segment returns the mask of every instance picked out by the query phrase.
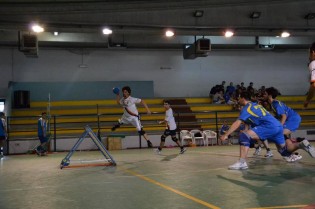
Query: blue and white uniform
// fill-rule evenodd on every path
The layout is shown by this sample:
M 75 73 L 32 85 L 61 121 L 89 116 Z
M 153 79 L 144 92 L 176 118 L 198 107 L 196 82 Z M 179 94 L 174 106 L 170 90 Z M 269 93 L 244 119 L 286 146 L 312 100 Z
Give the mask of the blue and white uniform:
M 43 143 L 47 141 L 46 133 L 47 129 L 47 124 L 46 120 L 41 117 L 40 119 L 39 117 L 38 124 L 38 136 L 41 143 Z
M 271 107 L 274 112 L 275 112 L 275 116 L 277 119 L 281 119 L 282 115 L 285 114 L 287 118 L 283 126 L 284 129 L 287 129 L 293 132 L 294 131 L 296 131 L 299 127 L 301 122 L 301 118 L 299 114 L 289 107 L 287 106 L 282 102 L 277 100 L 273 100 L 272 104 L 271 102 Z
M 249 122 L 251 125 L 251 130 L 257 134 L 261 141 L 268 140 L 272 141 L 277 144 L 284 144 L 285 140 L 283 134 L 283 128 L 281 123 L 264 108 L 256 103 L 252 102 L 248 102 L 243 108 L 238 119 L 243 121 L 248 124 Z
M 6 123 L 5 119 L 1 118 L 0 121 L 0 140 L 5 140 L 6 138 Z

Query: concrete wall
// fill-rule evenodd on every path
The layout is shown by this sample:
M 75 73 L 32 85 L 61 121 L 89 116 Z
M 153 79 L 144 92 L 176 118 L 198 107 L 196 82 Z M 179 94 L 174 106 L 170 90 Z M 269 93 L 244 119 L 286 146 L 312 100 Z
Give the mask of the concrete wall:
M 98 49 L 84 50 L 82 59 L 82 51 L 62 49 L 58 50 L 46 49 L 39 49 L 39 58 L 27 58 L 20 52 L 15 49 L 8 49 L 2 48 L 0 51 L 0 67 L 1 71 L 0 84 L 0 97 L 7 97 L 9 81 L 18 82 L 84 82 L 107 81 L 152 81 L 154 84 L 154 97 L 201 97 L 208 96 L 209 91 L 212 86 L 219 83 L 223 80 L 236 84 L 244 81 L 247 86 L 250 81 L 254 82 L 254 87 L 258 88 L 262 85 L 277 87 L 284 95 L 304 95 L 308 88 L 309 73 L 307 68 L 308 58 L 308 50 L 266 51 L 244 50 L 224 50 L 212 51 L 208 57 L 191 60 L 184 60 L 182 56 L 182 51 L 124 50 L 105 50 Z M 81 63 L 87 64 L 88 68 L 79 68 Z

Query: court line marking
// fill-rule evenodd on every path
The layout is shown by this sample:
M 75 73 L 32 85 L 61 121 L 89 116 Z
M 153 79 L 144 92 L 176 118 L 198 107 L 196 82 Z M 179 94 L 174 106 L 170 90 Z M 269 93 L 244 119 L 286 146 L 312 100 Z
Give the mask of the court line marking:
M 128 169 L 123 171 L 139 178 L 148 182 L 154 184 L 167 190 L 175 193 L 186 198 L 202 205 L 212 209 L 220 209 L 220 208 L 216 206 L 204 201 L 192 196 L 180 191 L 175 189 L 171 187 L 161 183 L 145 176 L 137 173 L 137 172 Z
M 292 205 L 290 206 L 279 206 L 267 207 L 253 208 L 247 208 L 250 209 L 278 209 L 285 208 L 283 209 L 290 208 L 299 208 L 308 206 L 306 205 Z

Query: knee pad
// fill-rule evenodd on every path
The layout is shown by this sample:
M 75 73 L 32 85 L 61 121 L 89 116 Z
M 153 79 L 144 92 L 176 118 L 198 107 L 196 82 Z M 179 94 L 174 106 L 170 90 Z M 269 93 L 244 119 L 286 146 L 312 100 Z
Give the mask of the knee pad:
M 144 135 L 145 133 L 146 132 L 142 129 L 139 131 L 137 132 L 141 135 Z
M 239 144 L 242 146 L 250 147 L 251 145 L 251 141 L 252 141 L 250 137 L 250 136 L 245 133 L 241 133 L 239 137 Z
M 175 136 L 176 137 L 171 137 L 174 142 L 177 142 L 178 140 L 179 139 Z
M 161 137 L 161 142 L 165 142 L 166 137 L 163 135 Z
M 286 157 L 290 156 L 292 153 L 287 150 L 287 146 L 283 146 L 285 147 L 278 149 L 278 152 L 282 155 L 280 156 Z

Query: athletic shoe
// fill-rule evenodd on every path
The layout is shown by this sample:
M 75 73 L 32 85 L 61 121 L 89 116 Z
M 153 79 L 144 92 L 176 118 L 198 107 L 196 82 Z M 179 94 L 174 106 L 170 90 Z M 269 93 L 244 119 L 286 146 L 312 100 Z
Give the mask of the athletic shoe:
M 228 169 L 233 170 L 243 170 L 248 169 L 247 163 L 245 162 L 242 163 L 239 161 L 234 164 L 229 166 Z
M 153 150 L 155 151 L 154 152 L 159 155 L 161 154 L 161 150 L 157 148 Z
M 261 148 L 259 145 L 258 148 L 255 148 L 255 153 L 254 151 L 253 155 L 256 156 L 260 155 L 261 149 Z
M 307 152 L 308 152 L 311 157 L 315 158 L 315 150 L 313 146 L 312 148 L 312 146 L 309 142 L 308 140 L 304 139 L 303 141 L 299 143 L 299 147 Z
M 154 146 L 152 144 L 148 139 L 147 143 L 149 148 L 152 148 Z
M 273 154 L 271 150 L 270 151 L 266 151 L 268 152 L 265 154 L 266 159 L 267 158 L 273 157 Z
M 297 152 L 295 152 L 294 155 L 296 156 L 297 160 L 301 160 L 302 159 L 302 155 L 301 155 Z
M 291 154 L 291 155 L 287 157 L 282 157 L 288 162 L 294 162 L 299 160 L 302 159 L 302 156 L 300 155 Z
M 181 149 L 179 154 L 184 154 L 186 152 L 187 148 L 183 148 Z

